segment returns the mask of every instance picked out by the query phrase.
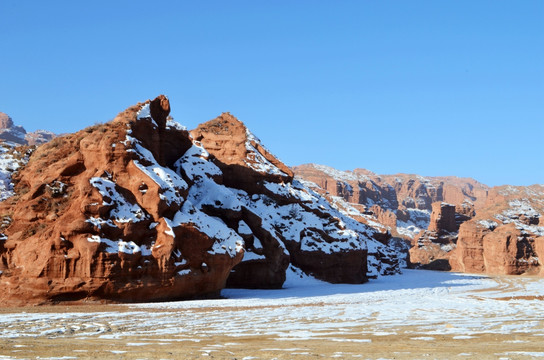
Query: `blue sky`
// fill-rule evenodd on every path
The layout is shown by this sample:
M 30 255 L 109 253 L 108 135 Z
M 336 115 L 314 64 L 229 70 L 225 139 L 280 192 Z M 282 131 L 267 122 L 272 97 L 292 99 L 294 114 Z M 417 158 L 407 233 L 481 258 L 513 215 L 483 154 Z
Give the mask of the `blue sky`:
M 305 0 L 287 1 L 45 1 L 1 0 L 0 13 L 0 111 L 10 114 L 16 123 L 30 130 L 44 128 L 58 133 L 76 131 L 84 127 L 109 120 L 126 107 L 162 93 L 170 97 L 174 118 L 191 129 L 227 110 L 239 118 L 288 166 L 311 162 L 325 164 L 342 170 L 365 168 L 380 174 L 415 173 L 427 176 L 453 175 L 473 178 L 490 185 L 544 183 L 544 1 L 333 1 Z

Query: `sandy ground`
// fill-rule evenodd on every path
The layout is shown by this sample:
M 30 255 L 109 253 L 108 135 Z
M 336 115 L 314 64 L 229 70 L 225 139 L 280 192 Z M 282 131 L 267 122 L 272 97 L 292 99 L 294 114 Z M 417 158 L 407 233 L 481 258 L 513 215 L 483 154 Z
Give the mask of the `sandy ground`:
M 517 359 L 544 358 L 544 328 L 543 279 L 514 277 L 472 278 L 447 273 L 414 272 L 395 280 L 388 279 L 381 283 L 357 286 L 315 285 L 277 292 L 269 291 L 227 290 L 230 299 L 141 305 L 59 306 L 0 310 L 0 359 L 196 359 L 203 358 L 226 359 L 301 359 L 324 358 L 355 359 Z M 419 287 L 419 280 L 433 283 L 433 287 Z

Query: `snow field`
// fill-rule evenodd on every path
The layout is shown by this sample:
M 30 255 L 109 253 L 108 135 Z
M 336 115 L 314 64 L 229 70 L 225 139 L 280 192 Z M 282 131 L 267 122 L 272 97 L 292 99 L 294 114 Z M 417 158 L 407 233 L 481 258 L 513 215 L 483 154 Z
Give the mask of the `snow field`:
M 24 337 L 94 337 L 105 339 L 160 337 L 197 341 L 208 336 L 225 335 L 234 338 L 257 336 L 268 336 L 280 341 L 294 340 L 299 341 L 321 339 L 331 341 L 364 342 L 371 336 L 392 336 L 401 332 L 407 327 L 415 327 L 414 338 L 426 341 L 440 335 L 449 335 L 461 340 L 487 334 L 529 334 L 541 340 L 544 335 L 544 322 L 541 315 L 544 310 L 544 302 L 526 296 L 544 296 L 544 278 L 497 278 L 426 271 L 408 270 L 402 275 L 380 278 L 363 285 L 337 285 L 325 283 L 305 275 L 291 266 L 284 290 L 225 289 L 222 294 L 226 299 L 128 305 L 121 311 L 92 312 L 6 313 L 0 316 L 0 338 L 9 339 Z

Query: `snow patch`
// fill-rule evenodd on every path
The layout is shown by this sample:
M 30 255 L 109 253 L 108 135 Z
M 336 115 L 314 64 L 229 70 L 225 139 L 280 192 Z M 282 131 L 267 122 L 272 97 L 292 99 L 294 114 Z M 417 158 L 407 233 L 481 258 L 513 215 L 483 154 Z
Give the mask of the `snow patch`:
M 132 204 L 125 199 L 116 189 L 116 185 L 112 180 L 96 177 L 90 179 L 91 185 L 97 189 L 103 198 L 103 205 L 108 206 L 112 206 L 110 213 L 110 217 L 117 223 L 138 222 L 149 218 L 148 216 L 141 207 L 136 204 Z M 88 221 L 95 221 L 100 224 L 100 220 L 93 218 Z
M 141 253 L 141 255 L 146 256 L 151 255 L 151 251 L 144 245 L 140 247 L 132 241 L 126 242 L 122 240 L 115 241 L 95 235 L 94 235 L 86 239 L 90 242 L 102 243 L 106 245 L 105 252 L 110 253 L 121 253 L 132 254 Z
M 253 144 L 257 144 L 268 152 L 264 147 L 259 139 L 255 136 L 246 128 L 246 135 L 247 139 L 245 143 L 246 150 L 248 151 L 246 158 L 244 161 L 249 167 L 258 172 L 274 175 L 286 176 L 286 174 L 273 164 L 261 154 Z

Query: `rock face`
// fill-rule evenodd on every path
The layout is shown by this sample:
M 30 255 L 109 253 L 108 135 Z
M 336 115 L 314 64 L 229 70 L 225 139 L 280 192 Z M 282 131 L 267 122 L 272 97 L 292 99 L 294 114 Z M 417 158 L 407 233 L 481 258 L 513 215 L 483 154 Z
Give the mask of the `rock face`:
M 378 175 L 363 169 L 356 169 L 352 171 L 340 171 L 326 166 L 313 164 L 307 164 L 292 168 L 297 176 L 314 183 L 324 192 L 347 203 L 354 209 L 364 213 L 375 214 L 379 221 L 389 226 L 393 236 L 412 239 L 420 232 L 428 228 L 433 202 L 445 202 L 460 206 L 469 204 L 474 208 L 484 207 L 487 197 L 488 187 L 472 179 L 452 177 L 424 177 L 417 175 L 398 174 L 394 175 Z M 458 216 L 459 221 L 466 221 L 469 217 Z
M 26 135 L 26 131 L 23 127 L 19 126 L 15 126 L 11 118 L 6 114 L 0 112 L 0 140 L 7 142 L 12 142 L 16 144 L 26 144 L 25 135 Z
M 456 209 L 455 205 L 450 204 L 442 202 L 437 202 L 432 204 L 432 210 L 430 222 L 428 229 L 429 231 L 440 232 L 455 232 L 458 230 L 458 226 L 456 222 Z
M 457 221 L 456 207 L 454 205 L 442 202 L 436 202 L 432 204 L 432 210 L 430 223 L 428 229 L 418 234 L 414 239 L 412 248 L 410 250 L 410 259 L 413 265 L 427 269 L 438 270 L 451 270 L 449 259 L 452 252 L 456 247 L 458 226 Z
M 26 131 L 22 126 L 16 126 L 11 118 L 7 114 L 0 112 L 0 141 L 9 142 L 18 145 L 38 145 L 49 141 L 56 136 L 54 133 L 44 130 L 37 130 L 36 132 L 28 133 Z
M 239 187 L 250 192 L 265 191 L 264 182 L 289 183 L 293 181 L 293 172 L 267 150 L 253 134 L 242 123 L 229 113 L 224 113 L 217 118 L 200 125 L 195 130 L 191 131 L 193 138 L 201 143 L 214 157 L 214 161 L 224 174 L 228 186 Z M 231 179 L 234 183 L 228 183 Z
M 309 164 L 293 168 L 297 175 L 314 184 L 314 189 L 330 199 L 333 204 L 344 213 L 383 232 L 384 226 L 395 237 L 401 237 L 410 242 L 408 265 L 429 269 L 498 274 L 544 274 L 541 263 L 544 247 L 543 241 L 544 233 L 544 186 L 517 187 L 509 186 L 490 188 L 473 180 L 450 177 L 425 178 L 415 175 L 377 175 L 362 169 L 345 172 L 320 165 Z
M 224 285 L 232 267 L 240 261 L 243 255 L 242 239 L 224 225 L 196 209 L 187 200 L 189 186 L 173 162 L 160 162 L 156 159 L 179 159 L 193 146 L 187 131 L 176 128 L 158 128 L 157 123 L 165 124 L 165 118 L 156 122 L 150 116 L 150 101 L 128 109 L 110 123 L 59 138 L 38 148 L 31 156 L 26 166 L 14 178 L 16 195 L 3 202 L 2 211 L 12 219 L 4 231 L 1 252 L 3 271 L 0 280 L 6 290 L 0 297 L 6 303 L 19 300 L 31 302 L 90 299 L 105 299 L 121 301 L 151 301 L 217 294 Z M 164 146 L 174 143 L 178 146 Z
M 543 274 L 541 260 L 544 256 L 542 243 L 544 234 L 544 227 L 541 220 L 544 213 L 544 185 L 535 185 L 527 187 L 502 186 L 491 189 L 489 199 L 486 207 L 477 212 L 473 219 L 462 224 L 460 228 L 457 248 L 450 261 L 453 270 L 457 271 L 515 275 L 520 274 Z
M 32 152 L 19 152 L 10 154 L 17 165 L 5 175 L 12 188 L 0 205 L 3 222 L 0 228 L 0 284 L 4 290 L 0 295 L 0 300 L 5 306 L 68 300 L 155 301 L 217 295 L 225 285 L 259 288 L 276 288 L 284 284 L 286 267 L 291 264 L 318 278 L 333 282 L 363 283 L 368 277 L 399 272 L 399 262 L 395 249 L 379 241 L 379 232 L 340 213 L 318 194 L 293 177 L 292 172 L 271 154 L 243 124 L 229 114 L 224 114 L 190 132 L 169 118 L 170 104 L 164 95 L 122 111 L 112 122 L 53 139 Z
M 215 164 L 222 170 L 224 183 L 227 187 L 238 188 L 252 197 L 238 197 L 243 203 L 244 222 L 251 230 L 254 238 L 245 243 L 255 253 L 243 259 L 254 259 L 245 261 L 235 268 L 228 281 L 229 286 L 244 286 L 253 281 L 256 287 L 278 287 L 284 280 L 284 267 L 288 262 L 308 273 L 326 281 L 358 283 L 365 281 L 367 276 L 376 276 L 380 274 L 393 274 L 399 271 L 395 250 L 376 241 L 376 231 L 370 227 L 362 225 L 334 210 L 327 201 L 306 187 L 301 182 L 293 180 L 293 172 L 270 153 L 252 133 L 238 120 L 226 112 L 217 118 L 201 125 L 191 132 L 193 138 L 209 151 Z M 255 274 L 269 274 L 259 279 Z M 289 261 L 286 261 L 285 254 L 289 254 Z M 273 223 L 266 224 L 270 219 L 274 219 Z M 360 246 L 362 240 L 367 246 Z M 367 266 L 367 252 L 370 266 Z
M 373 227 L 382 234 L 390 233 L 391 239 L 405 249 L 412 247 L 411 255 L 404 260 L 408 266 L 412 262 L 417 266 L 432 264 L 431 268 L 449 269 L 449 264 L 443 259 L 444 255 L 454 249 L 456 238 L 453 234 L 462 222 L 469 220 L 474 214 L 474 208 L 484 206 L 487 196 L 488 187 L 473 180 L 453 177 L 424 177 L 417 175 L 398 174 L 394 175 L 378 175 L 363 169 L 357 169 L 353 171 L 339 171 L 323 165 L 309 164 L 294 167 L 296 175 L 314 184 L 316 190 L 326 197 L 341 211 L 359 221 Z M 442 208 L 438 204 L 451 202 L 455 205 Z M 383 236 L 382 241 L 386 241 L 387 236 Z
M 26 133 L 25 138 L 26 143 L 31 146 L 34 145 L 40 145 L 50 141 L 57 136 L 57 135 L 52 132 L 45 130 L 39 130 L 30 133 Z

